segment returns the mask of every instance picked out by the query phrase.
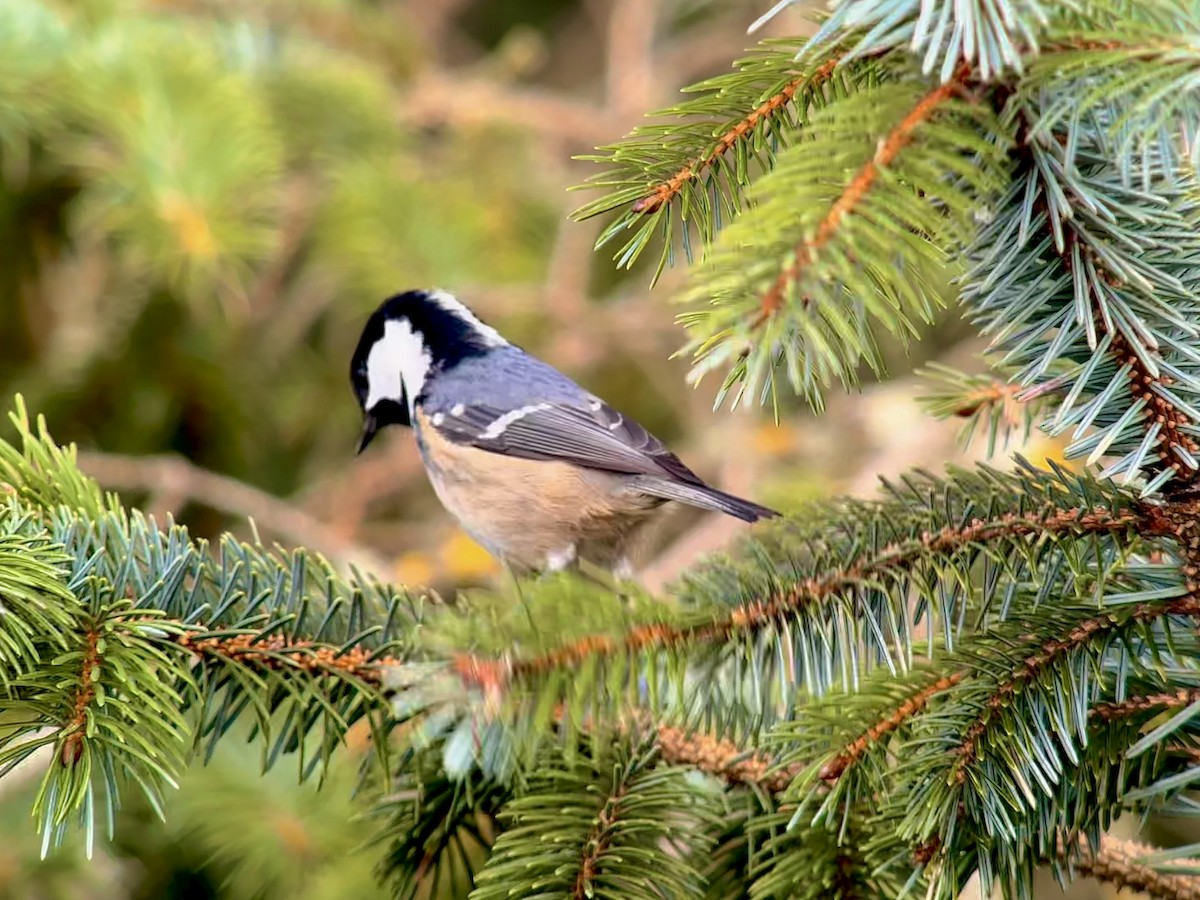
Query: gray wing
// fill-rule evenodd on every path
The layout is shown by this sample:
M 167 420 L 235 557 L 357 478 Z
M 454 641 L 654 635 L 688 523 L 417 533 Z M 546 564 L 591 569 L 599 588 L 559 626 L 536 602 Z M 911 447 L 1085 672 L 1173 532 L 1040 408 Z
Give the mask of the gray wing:
M 486 404 L 456 405 L 435 415 L 431 421 L 440 433 L 452 441 L 515 457 L 566 462 L 585 467 L 621 473 L 662 476 L 698 485 L 704 483 L 658 440 L 641 426 L 595 398 L 587 398 L 582 405 L 561 401 L 536 402 L 513 410 L 504 410 Z

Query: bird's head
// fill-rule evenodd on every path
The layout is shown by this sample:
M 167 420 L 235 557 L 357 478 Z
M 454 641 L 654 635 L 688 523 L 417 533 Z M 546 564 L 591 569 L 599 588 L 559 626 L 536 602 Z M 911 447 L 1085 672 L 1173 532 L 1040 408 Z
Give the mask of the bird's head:
M 375 310 L 366 323 L 351 362 L 350 377 L 357 400 L 364 414 L 364 426 L 358 452 L 362 452 L 379 430 L 390 425 L 410 426 L 415 406 L 429 379 L 467 357 L 483 354 L 508 343 L 497 331 L 485 324 L 451 294 L 440 290 L 411 290 L 390 297 Z

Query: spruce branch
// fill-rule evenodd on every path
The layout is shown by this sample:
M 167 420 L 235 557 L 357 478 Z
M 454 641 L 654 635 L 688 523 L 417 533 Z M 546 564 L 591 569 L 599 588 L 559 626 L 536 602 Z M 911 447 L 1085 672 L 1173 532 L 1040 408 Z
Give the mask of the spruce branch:
M 656 741 L 663 761 L 671 765 L 684 766 L 709 774 L 729 784 L 757 788 L 772 794 L 781 793 L 799 772 L 798 765 L 776 770 L 775 761 L 761 751 L 748 751 L 727 738 L 660 724 L 656 730 Z
M 1012 706 L 1013 698 L 1028 685 L 1042 677 L 1047 668 L 1058 663 L 1073 652 L 1095 642 L 1108 642 L 1114 633 L 1136 624 L 1145 624 L 1169 616 L 1200 617 L 1200 595 L 1188 593 L 1183 596 L 1161 603 L 1144 603 L 1123 614 L 1107 614 L 1083 620 L 1063 639 L 1053 639 L 1045 642 L 1022 660 L 1019 668 L 997 685 L 986 701 L 977 719 L 968 726 L 959 745 L 953 752 L 956 758 L 950 776 L 961 785 L 967 781 L 969 767 L 975 762 L 980 751 L 980 741 L 996 723 L 997 713 Z
M 590 179 L 582 188 L 607 188 L 611 192 L 577 209 L 573 215 L 578 221 L 622 209 L 621 214 L 606 226 L 597 241 L 597 249 L 628 233 L 615 258 L 621 266 L 631 266 L 658 236 L 662 248 L 654 279 L 673 258 L 675 237 L 679 237 L 690 260 L 693 232 L 706 247 L 726 220 L 736 217 L 745 204 L 744 192 L 753 163 L 766 172 L 772 167 L 778 150 L 796 141 L 811 113 L 878 74 L 872 64 L 838 68 L 836 53 L 824 54 L 802 69 L 794 64 L 797 42 L 764 42 L 752 55 L 735 63 L 736 72 L 683 89 L 696 97 L 651 114 L 671 123 L 637 127 L 620 143 L 600 148 L 602 154 L 585 158 L 608 165 L 610 169 Z
M 932 681 L 903 698 L 902 702 L 869 727 L 865 732 L 854 738 L 831 760 L 823 765 L 819 772 L 820 780 L 827 782 L 836 781 L 875 744 L 898 728 L 914 716 L 921 713 L 934 695 L 945 691 L 957 684 L 968 674 L 964 671 L 957 671 Z
M 527 792 L 509 803 L 499 817 L 506 827 L 496 842 L 491 857 L 478 876 L 472 897 L 478 900 L 511 896 L 508 878 L 520 871 L 524 882 L 537 884 L 539 891 L 567 897 L 648 898 L 702 896 L 703 884 L 698 866 L 709 844 L 705 830 L 715 825 L 708 798 L 690 789 L 680 770 L 654 766 L 654 744 L 643 741 L 592 749 L 574 759 L 541 760 L 536 779 Z
M 686 182 L 700 177 L 740 141 L 744 140 L 766 121 L 790 103 L 803 85 L 807 85 L 809 90 L 819 88 L 830 76 L 840 61 L 835 57 L 824 62 L 809 75 L 800 75 L 790 81 L 720 135 L 715 145 L 708 153 L 690 160 L 666 180 L 650 186 L 645 195 L 632 204 L 631 212 L 649 215 L 679 196 Z
M 1190 688 L 1168 693 L 1167 692 L 1128 697 L 1118 701 L 1103 702 L 1092 707 L 1089 714 L 1103 721 L 1125 718 L 1162 709 L 1171 709 L 1189 706 L 1200 701 L 1200 688 Z
M 0 444 L 0 475 L 9 488 L 0 533 L 0 564 L 15 541 L 28 553 L 0 573 L 0 584 L 19 582 L 4 597 L 4 610 L 27 613 L 18 621 L 0 615 L 0 647 L 15 650 L 0 666 L 0 707 L 17 714 L 20 722 L 0 735 L 0 772 L 22 761 L 41 746 L 53 744 L 57 763 L 47 768 L 35 810 L 47 847 L 62 841 L 73 821 L 82 822 L 90 844 L 100 821 L 111 829 L 122 793 L 133 787 L 161 811 L 163 790 L 174 785 L 192 745 L 205 738 L 209 753 L 245 711 L 252 710 L 258 732 L 266 739 L 264 766 L 295 750 L 304 775 L 326 764 L 352 724 L 367 717 L 376 729 L 386 718 L 382 671 L 396 666 L 406 630 L 420 618 L 419 604 L 371 582 L 344 580 L 326 561 L 303 552 L 273 552 L 226 537 L 213 549 L 175 525 L 164 529 L 136 512 L 124 511 L 115 497 L 102 498 L 98 486 L 77 470 L 74 449 L 56 447 L 41 422 L 35 435 L 20 403 L 13 418 L 23 445 Z
M 571 895 L 576 900 L 589 900 L 595 893 L 594 883 L 602 855 L 607 851 L 613 838 L 614 826 L 619 827 L 616 820 L 621 811 L 620 806 L 626 792 L 626 785 L 622 784 L 605 800 L 604 804 L 596 816 L 595 822 L 584 843 L 583 859 L 574 883 Z
M 856 818 L 848 823 L 842 834 L 819 826 L 811 827 L 796 823 L 786 805 L 768 805 L 763 812 L 752 815 L 746 826 L 755 843 L 749 867 L 750 882 L 748 895 L 755 900 L 774 900 L 785 897 L 800 900 L 867 900 L 867 898 L 901 896 L 904 883 L 880 873 L 862 853 L 866 835 L 861 829 L 862 821 Z
M 1141 892 L 1157 900 L 1200 900 L 1200 878 L 1194 876 L 1162 873 L 1140 861 L 1154 853 L 1156 848 L 1104 834 L 1097 849 L 1084 839 L 1079 839 L 1077 853 L 1068 854 L 1064 847 L 1064 856 L 1070 856 L 1075 871 L 1123 890 Z
M 952 664 L 969 663 L 975 674 L 939 699 L 938 706 L 914 726 L 910 740 L 891 749 L 902 762 L 883 782 L 890 810 L 878 824 L 882 854 L 893 833 L 912 850 L 915 860 L 935 874 L 940 896 L 953 897 L 973 871 L 979 871 L 986 891 L 998 882 L 1017 895 L 1026 896 L 1034 864 L 1055 859 L 1058 835 L 1088 833 L 1107 827 L 1125 803 L 1168 803 L 1181 761 L 1137 749 L 1146 743 L 1139 719 L 1106 720 L 1088 713 L 1088 705 L 1121 690 L 1122 673 L 1139 667 L 1139 647 L 1171 647 L 1181 661 L 1195 652 L 1194 623 L 1200 604 L 1187 594 L 1166 601 L 1110 606 L 1111 613 L 1081 619 L 1061 613 L 1023 618 L 963 645 Z M 1045 628 L 1052 617 L 1067 639 L 1049 642 L 1027 632 Z M 1154 732 L 1168 734 L 1187 724 L 1180 718 Z M 979 834 L 999 835 L 1002 839 L 978 841 Z M 1000 695 L 1007 699 L 1002 706 L 989 702 Z M 838 811 L 822 809 L 831 819 Z
M 728 368 L 718 399 L 769 396 L 779 369 L 794 390 L 819 408 L 823 389 L 832 383 L 855 384 L 861 362 L 878 372 L 882 366 L 872 329 L 880 328 L 904 342 L 945 302 L 940 287 L 947 259 L 975 228 L 969 212 L 980 198 L 1003 182 L 1002 125 L 959 81 L 932 87 L 898 69 L 881 83 L 861 88 L 814 114 L 805 127 L 806 139 L 780 152 L 775 168 L 754 185 L 755 214 L 732 222 L 721 234 L 680 299 L 692 309 L 680 317 L 692 335 L 685 349 L 693 355 L 693 381 L 714 369 Z
M 215 634 L 196 628 L 187 629 L 182 623 L 177 623 L 180 630 L 176 642 L 181 648 L 195 654 L 203 660 L 227 662 L 266 672 L 292 670 L 313 674 L 332 674 L 355 680 L 365 685 L 379 686 L 384 683 L 384 669 L 403 664 L 399 658 L 370 651 L 361 646 L 340 647 L 308 640 L 291 640 L 277 633 L 269 632 L 241 631 L 231 636 L 225 628 Z
M 173 677 L 162 678 L 171 668 L 169 656 L 158 646 L 155 636 L 164 632 L 123 596 L 98 605 L 94 593 L 78 613 L 73 632 L 66 636 L 67 649 L 62 653 L 46 647 L 38 665 L 7 683 L 0 708 L 20 714 L 18 722 L 0 738 L 0 771 L 7 771 L 42 746 L 53 745 L 54 753 L 46 770 L 33 809 L 45 850 L 61 841 L 76 823 L 82 826 L 90 853 L 100 823 L 107 823 L 108 837 L 124 792 L 133 789 L 143 794 L 155 810 L 161 810 L 163 790 L 176 786 L 183 764 L 190 730 L 182 712 L 183 700 Z
M 10 496 L 0 504 L 0 624 L 0 689 L 6 688 L 9 678 L 26 673 L 41 661 L 44 642 L 60 651 L 68 647 L 65 635 L 76 625 L 71 609 L 75 599 L 67 583 L 67 568 L 70 558 L 33 513 Z
M 703 772 L 734 786 L 752 788 L 777 797 L 791 796 L 807 765 L 802 759 L 806 752 L 815 755 L 811 746 L 776 757 L 764 749 L 748 750 L 727 738 L 659 723 L 654 728 L 659 753 L 664 763 Z M 877 705 L 876 723 L 847 741 L 840 737 L 835 754 L 817 770 L 819 779 L 827 783 L 836 782 L 871 749 L 903 726 L 925 713 L 930 702 L 936 695 L 945 693 L 971 675 L 967 670 L 961 670 L 929 681 L 918 690 L 902 694 L 893 704 Z M 1176 691 L 1136 695 L 1117 701 L 1099 701 L 1088 708 L 1089 721 L 1110 722 L 1187 707 L 1200 702 L 1200 686 Z M 781 745 L 795 743 L 796 735 L 790 729 L 772 735 L 772 742 Z M 1193 604 L 1185 603 L 1171 610 L 1171 614 L 1192 614 Z M 1016 682 L 1008 682 L 1000 688 L 1009 694 L 1016 693 Z M 834 704 L 843 711 L 847 697 L 837 697 Z M 1095 627 L 1086 626 L 1081 630 L 1094 633 Z M 1197 752 L 1190 748 L 1181 748 L 1190 753 Z M 1027 677 L 1022 669 L 1019 677 Z
M 1114 513 L 1108 509 L 1052 508 L 1034 513 L 1006 513 L 989 520 L 977 519 L 962 527 L 945 527 L 936 533 L 925 533 L 905 543 L 887 545 L 868 558 L 854 560 L 838 569 L 801 580 L 770 596 L 746 602 L 711 620 L 692 625 L 651 624 L 634 628 L 623 636 L 591 635 L 538 656 L 521 659 L 485 659 L 466 652 L 454 658 L 454 668 L 466 687 L 479 689 L 489 696 L 502 695 L 511 684 L 543 676 L 558 669 L 575 668 L 587 660 L 640 654 L 652 650 L 706 642 L 724 642 L 737 635 L 750 635 L 796 613 L 809 604 L 818 603 L 842 591 L 891 573 L 902 573 L 919 560 L 931 554 L 947 554 L 960 547 L 1033 535 L 1123 533 L 1142 520 L 1133 510 Z
M 474 772 L 465 778 L 449 778 L 442 768 L 440 754 L 426 750 L 404 755 L 391 774 L 393 784 L 372 811 L 381 822 L 376 841 L 386 845 L 386 854 L 380 865 L 380 874 L 391 884 L 395 897 L 414 897 L 423 885 L 448 885 L 455 896 L 465 896 L 473 886 L 477 871 L 483 864 L 483 852 L 492 845 L 500 829 L 496 816 L 514 796 L 513 788 Z
M 1132 175 L 1131 161 L 1160 156 L 1164 177 L 1173 178 L 1173 170 L 1189 166 L 1195 170 L 1195 138 L 1200 121 L 1195 108 L 1196 74 L 1200 61 L 1195 42 L 1196 24 L 1186 5 L 1155 1 L 1124 6 L 1118 27 L 1109 19 L 1083 13 L 1069 14 L 1049 29 L 1040 53 L 1032 59 L 1020 89 L 1028 96 L 1050 92 L 1056 101 L 1045 106 L 1036 128 L 1043 134 L 1085 123 L 1111 146 L 1116 158 L 1126 160 L 1127 172 Z
M 1030 388 L 1002 380 L 994 375 L 968 375 L 938 363 L 930 363 L 925 370 L 917 373 L 932 382 L 931 390 L 917 398 L 931 415 L 940 418 L 953 418 L 965 420 L 962 435 L 963 446 L 968 446 L 979 431 L 984 431 L 987 457 L 993 457 L 1000 447 L 1007 447 L 1013 438 L 1026 442 L 1041 421 L 1056 395 L 1060 395 L 1070 386 L 1070 379 L 1064 376 Z
M 84 634 L 85 643 L 72 713 L 62 729 L 65 736 L 60 753 L 63 765 L 74 765 L 82 755 L 83 731 L 87 723 L 88 709 L 97 696 L 93 676 L 98 674 L 101 660 L 98 648 L 100 636 L 95 627 L 89 627 Z
M 850 39 L 850 56 L 902 50 L 920 59 L 923 73 L 938 72 L 941 81 L 950 81 L 956 68 L 969 64 L 986 81 L 1009 70 L 1022 71 L 1029 48 L 1036 50 L 1040 35 L 1054 15 L 1054 7 L 1037 0 L 1016 0 L 998 5 L 980 0 L 843 0 L 835 5 L 807 46 L 819 49 L 832 39 Z M 797 0 L 779 0 L 772 9 L 753 24 L 754 30 Z
M 1068 457 L 1087 455 L 1090 464 L 1107 455 L 1116 458 L 1101 475 L 1144 476 L 1143 496 L 1174 482 L 1172 489 L 1186 488 L 1198 467 L 1193 432 L 1199 420 L 1192 397 L 1200 383 L 1189 342 L 1195 339 L 1194 268 L 1185 262 L 1194 252 L 1194 205 L 1181 182 L 1155 178 L 1155 194 L 1129 186 L 1092 137 L 1056 134 L 1034 138 L 1027 131 L 1021 138 L 1017 173 L 996 217 L 984 228 L 972 253 L 977 263 L 964 280 L 963 296 L 985 331 L 994 331 L 993 348 L 1005 352 L 1004 364 L 1015 369 L 1015 380 L 1036 390 L 1070 377 L 1073 383 L 1050 407 L 1046 427 L 1054 435 L 1073 427 L 1075 440 L 1066 448 Z M 1037 109 L 1017 105 L 1028 130 L 1037 119 Z M 1067 148 L 1072 146 L 1073 166 L 1066 162 Z
M 750 324 L 753 331 L 778 312 L 786 297 L 792 294 L 804 269 L 812 263 L 817 255 L 834 237 L 844 218 L 852 214 L 870 191 L 883 170 L 891 166 L 903 148 L 910 143 L 917 128 L 929 120 L 940 106 L 961 93 L 967 71 L 962 68 L 953 81 L 937 86 L 919 98 L 915 104 L 881 141 L 875 153 L 852 178 L 816 226 L 813 234 L 795 247 L 790 261 L 782 269 L 775 280 L 761 297 L 760 308 Z M 800 297 L 801 306 L 807 306 L 810 298 Z

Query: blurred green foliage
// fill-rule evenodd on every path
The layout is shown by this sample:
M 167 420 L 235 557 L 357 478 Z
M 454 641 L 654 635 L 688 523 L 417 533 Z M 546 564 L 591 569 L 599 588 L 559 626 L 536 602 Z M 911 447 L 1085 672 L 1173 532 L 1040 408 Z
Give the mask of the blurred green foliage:
M 13 1 L 0 4 L 0 317 L 6 352 L 0 356 L 0 392 L 22 391 L 57 424 L 64 438 L 122 453 L 176 450 L 207 466 L 279 492 L 293 491 L 306 473 L 349 459 L 356 423 L 343 369 L 363 318 L 387 293 L 415 284 L 532 281 L 540 276 L 553 230 L 549 192 L 521 162 L 523 139 L 488 128 L 421 133 L 398 127 L 396 104 L 418 55 L 402 8 L 383 13 L 364 3 L 252 4 L 235 20 L 220 17 L 221 3 L 181 13 L 152 4 Z M 373 55 L 354 38 L 374 33 L 379 46 Z M 346 48 L 327 41 L 330 30 L 345 35 Z
M 661 373 L 678 334 L 655 297 L 596 312 L 628 275 L 590 264 L 591 234 L 566 220 L 569 157 L 621 132 L 625 124 L 592 99 L 609 63 L 594 30 L 603 23 L 593 3 L 522 0 L 501 5 L 475 0 L 425 5 L 368 0 L 2 0 L 0 21 L 0 395 L 20 393 L 53 423 L 57 439 L 127 458 L 168 452 L 290 500 L 340 535 L 416 559 L 418 571 L 476 581 L 491 569 L 438 512 L 420 474 L 382 464 L 360 489 L 353 449 L 359 422 L 345 373 L 362 321 L 385 295 L 412 286 L 439 284 L 462 291 L 519 340 L 550 355 L 668 438 L 684 437 L 691 416 L 681 376 Z M 373 831 L 341 770 L 319 795 L 283 766 L 261 779 L 255 749 L 226 744 L 211 766 L 191 768 L 169 803 L 166 826 L 147 807 L 126 809 L 115 846 L 100 847 L 90 863 L 77 845 L 44 860 L 27 814 L 38 782 L 10 772 L 0 793 L 0 898 L 304 898 L 383 896 L 372 871 L 379 852 L 355 852 Z M 663 28 L 726 41 L 714 54 L 683 54 L 641 90 L 672 90 L 732 58 L 741 42 L 737 27 L 756 3 L 688 1 L 664 17 Z M 131 502 L 180 514 L 196 533 L 211 535 L 245 517 L 152 482 L 118 486 Z M 520 92 L 534 80 L 588 97 L 574 108 Z M 652 103 L 618 93 L 607 100 L 638 116 Z M 589 352 L 547 346 L 564 331 L 576 332 Z M 378 525 L 363 534 L 368 501 Z
M 436 283 L 459 291 L 510 333 L 613 400 L 671 443 L 703 449 L 708 399 L 684 387 L 684 365 L 666 360 L 682 339 L 660 297 L 645 295 L 646 265 L 627 273 L 589 263 L 594 232 L 567 221 L 568 157 L 617 136 L 681 85 L 726 68 L 746 42 L 743 28 L 765 5 L 755 0 L 682 0 L 661 4 L 659 49 L 637 34 L 602 36 L 609 4 L 567 0 L 447 0 L 434 4 L 376 0 L 1 0 L 0 28 L 0 396 L 19 392 L 52 423 L 56 439 L 130 457 L 168 452 L 292 500 L 345 536 L 382 548 L 388 558 L 411 546 L 433 578 L 428 542 L 450 532 L 418 472 L 355 479 L 372 461 L 352 456 L 359 423 L 345 373 L 364 316 L 389 292 Z M 211 767 L 190 769 L 161 823 L 148 809 L 130 809 L 117 829 L 122 841 L 85 863 L 80 846 L 43 861 L 28 815 L 33 784 L 9 777 L 0 796 L 0 898 L 175 897 L 255 900 L 382 896 L 371 871 L 380 854 L 354 852 L 371 833 L 343 771 L 318 795 L 283 766 L 261 779 L 255 749 L 226 745 Z M 801 472 L 764 501 L 775 503 L 830 491 L 850 472 L 846 446 L 816 447 L 803 421 L 793 430 L 771 429 L 767 449 L 746 446 L 737 463 L 821 455 L 826 469 Z M 237 519 L 185 496 L 163 498 L 199 535 L 213 534 Z M 462 542 L 443 540 L 440 568 L 465 581 L 488 571 Z M 620 80 L 640 52 L 653 57 L 646 83 Z M 479 600 L 479 622 L 499 625 L 528 608 L 489 609 Z M 375 526 L 368 536 L 362 527 L 367 500 L 374 504 Z M 156 489 L 149 485 L 124 492 L 134 504 Z M 733 456 L 718 437 L 711 459 Z M 703 472 L 703 453 L 687 459 Z
M 0 898 L 19 900 L 79 900 L 101 897 L 155 900 L 174 898 L 201 900 L 329 900 L 351 896 L 365 900 L 388 897 L 375 872 L 379 854 L 368 846 L 374 830 L 364 803 L 353 797 L 354 774 L 348 760 L 331 770 L 323 786 L 296 783 L 295 773 L 284 766 L 262 774 L 254 752 L 244 753 L 245 745 L 231 740 L 207 766 L 194 766 L 168 798 L 165 823 L 145 802 L 134 800 L 119 816 L 116 842 L 87 859 L 81 841 L 75 841 L 41 861 L 39 855 L 41 839 L 30 826 L 28 815 L 37 781 L 5 794 L 0 805 Z

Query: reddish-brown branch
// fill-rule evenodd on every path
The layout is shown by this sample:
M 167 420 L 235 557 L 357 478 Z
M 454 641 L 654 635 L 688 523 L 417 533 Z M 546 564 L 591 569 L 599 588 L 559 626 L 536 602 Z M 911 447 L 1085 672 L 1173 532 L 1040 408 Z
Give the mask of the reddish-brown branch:
M 584 845 L 585 851 L 574 888 L 573 897 L 579 900 L 587 900 L 592 896 L 588 889 L 595 878 L 599 861 L 612 839 L 612 829 L 615 822 L 619 805 L 626 792 L 626 786 L 622 784 L 606 801 L 597 816 L 597 820 Z
M 719 739 L 703 732 L 688 732 L 668 725 L 660 725 L 656 727 L 659 752 L 664 762 L 696 769 L 717 777 L 732 785 L 756 787 L 772 794 L 781 794 L 805 767 L 797 762 L 779 770 L 774 759 L 763 751 L 749 751 L 726 739 Z M 890 714 L 850 744 L 821 770 L 820 777 L 827 782 L 839 777 L 867 751 L 872 744 L 923 710 L 932 696 L 961 682 L 968 674 L 961 671 L 944 677 L 907 698 Z M 1155 710 L 1180 708 L 1200 701 L 1200 687 L 1178 691 L 1129 697 L 1124 700 L 1098 703 L 1089 710 L 1089 718 L 1108 722 Z M 1200 752 L 1193 748 L 1179 747 L 1178 752 L 1196 754 Z
M 1187 483 L 1197 478 L 1197 472 L 1190 468 L 1179 451 L 1185 452 L 1194 458 L 1200 455 L 1200 443 L 1184 430 L 1191 422 L 1186 414 L 1174 406 L 1160 390 L 1169 387 L 1173 380 L 1168 376 L 1152 372 L 1121 331 L 1108 329 L 1109 318 L 1101 313 L 1103 300 L 1097 293 L 1097 288 L 1090 279 L 1084 279 L 1089 287 L 1091 306 L 1097 327 L 1111 334 L 1110 352 L 1119 366 L 1127 364 L 1129 368 L 1129 386 L 1135 400 L 1139 398 L 1145 402 L 1142 412 L 1143 427 L 1147 432 L 1156 424 L 1160 427 L 1156 437 L 1158 456 L 1162 466 L 1172 468 L 1180 482 Z M 1063 266 L 1069 272 L 1073 272 L 1075 252 L 1088 261 L 1098 275 L 1112 288 L 1118 289 L 1123 286 L 1122 280 L 1108 269 L 1101 258 L 1080 236 L 1073 225 L 1064 228 L 1064 244 L 1059 256 Z M 1043 201 L 1040 205 L 1048 217 L 1050 213 Z
M 1066 845 L 1060 847 L 1060 856 L 1073 857 L 1074 867 L 1079 873 L 1120 888 L 1142 893 L 1163 900 L 1200 900 L 1200 876 L 1194 875 L 1161 873 L 1136 860 L 1156 852 L 1153 847 L 1116 838 L 1109 835 L 1102 835 L 1098 850 L 1092 850 L 1082 838 L 1078 846 L 1079 855 L 1070 854 Z
M 1043 58 L 1052 53 L 1087 51 L 1107 51 L 1122 50 L 1133 51 L 1145 56 L 1156 56 L 1182 49 L 1191 49 L 1190 45 L 1181 43 L 1155 42 L 1146 43 L 1140 40 L 1132 43 L 1116 40 L 1102 41 L 1080 39 L 1063 42 L 1054 43 L 1043 46 L 1039 54 Z
M 186 632 L 177 637 L 177 644 L 203 658 L 222 659 L 257 668 L 271 670 L 298 669 L 308 673 L 335 672 L 372 685 L 381 685 L 384 668 L 399 665 L 401 661 L 393 657 L 372 658 L 369 651 L 358 646 L 340 654 L 332 647 L 307 641 L 289 641 L 277 633 L 259 641 L 254 634 L 244 634 L 231 637 L 206 637 Z
M 936 835 L 926 842 L 918 846 L 913 850 L 912 857 L 915 864 L 922 866 L 929 864 L 937 853 L 941 845 L 941 838 Z
M 1139 604 L 1130 616 L 1120 618 L 1111 614 L 1100 615 L 1080 622 L 1065 638 L 1046 641 L 1039 650 L 1024 660 L 1020 668 L 1007 680 L 1001 683 L 986 703 L 984 711 L 967 730 L 963 740 L 957 749 L 957 756 L 951 774 L 961 784 L 967 779 L 967 768 L 976 758 L 979 741 L 992 723 L 995 714 L 1007 706 L 1015 694 L 1039 675 L 1047 666 L 1072 651 L 1133 622 L 1147 622 L 1169 615 L 1200 616 L 1200 596 L 1190 594 L 1165 602 Z
M 959 671 L 939 679 L 908 697 L 888 715 L 873 725 L 863 734 L 848 744 L 844 750 L 822 768 L 819 776 L 826 782 L 835 781 L 853 764 L 884 736 L 896 730 L 906 721 L 923 710 L 933 696 L 957 684 L 966 676 L 965 672 Z
M 669 179 L 652 187 L 647 195 L 635 202 L 631 208 L 634 213 L 651 214 L 678 196 L 685 183 L 699 176 L 721 158 L 738 142 L 750 134 L 762 123 L 776 114 L 790 103 L 799 89 L 805 85 L 814 86 L 826 80 L 836 68 L 838 61 L 835 57 L 818 68 L 812 75 L 804 74 L 798 76 L 740 120 L 723 134 L 709 153 L 688 162 Z
M 843 853 L 837 856 L 835 862 L 836 868 L 833 875 L 833 880 L 836 892 L 836 897 L 840 900 L 854 900 L 858 895 L 858 885 L 854 874 L 855 862 L 851 856 Z
M 766 754 L 759 751 L 748 752 L 730 741 L 699 732 L 689 732 L 669 726 L 661 725 L 657 729 L 657 743 L 662 760 L 671 764 L 685 766 L 706 772 L 733 785 L 756 786 L 770 793 L 781 793 L 801 771 L 802 766 L 794 765 L 781 770 L 773 771 L 774 761 Z
M 87 711 L 95 697 L 94 674 L 101 660 L 98 648 L 100 635 L 93 625 L 85 633 L 85 647 L 73 711 L 63 730 L 66 735 L 61 748 L 61 761 L 64 766 L 72 766 L 77 763 L 82 755 L 86 729 Z
M 458 654 L 453 665 L 464 684 L 498 697 L 512 681 L 575 665 L 586 659 L 699 642 L 723 641 L 733 634 L 758 631 L 790 613 L 887 572 L 902 571 L 927 554 L 950 551 L 968 544 L 1037 534 L 1119 532 L 1141 523 L 1148 528 L 1152 524 L 1134 512 L 1113 513 L 1106 509 L 1087 510 L 1075 508 L 1019 515 L 1011 513 L 991 520 L 978 519 L 960 528 L 947 527 L 937 532 L 924 534 L 917 540 L 886 547 L 873 556 L 822 577 L 804 579 L 785 592 L 739 606 L 723 616 L 707 623 L 683 627 L 662 624 L 642 625 L 621 636 L 590 635 L 538 656 L 521 660 L 482 659 L 472 654 Z
M 784 266 L 777 278 L 761 299 L 760 308 L 751 327 L 757 328 L 778 311 L 782 304 L 789 285 L 795 283 L 803 269 L 811 264 L 817 252 L 832 239 L 844 219 L 853 212 L 874 185 L 881 171 L 892 164 L 901 151 L 912 139 L 915 130 L 932 116 L 938 108 L 962 91 L 963 82 L 970 70 L 963 66 L 953 79 L 929 91 L 880 143 L 873 158 L 864 165 L 849 183 L 818 225 L 813 235 L 797 245 L 790 262 Z
M 1106 722 L 1130 717 L 1141 713 L 1163 708 L 1178 708 L 1200 702 L 1200 688 L 1178 690 L 1173 693 L 1162 693 L 1131 697 L 1124 700 L 1101 703 L 1093 706 L 1089 712 L 1090 716 Z
M 1140 397 L 1146 404 L 1142 411 L 1143 425 L 1147 431 L 1156 424 L 1160 427 L 1156 439 L 1161 465 L 1171 467 L 1181 481 L 1190 481 L 1196 477 L 1196 472 L 1188 467 L 1175 448 L 1180 448 L 1195 458 L 1200 456 L 1200 443 L 1183 429 L 1192 424 L 1187 415 L 1176 407 L 1155 388 L 1168 387 L 1174 382 L 1170 376 L 1152 373 L 1120 332 L 1113 332 L 1111 352 L 1119 364 L 1130 365 L 1130 389 L 1135 399 Z M 1103 318 L 1098 316 L 1098 321 L 1103 322 Z
M 985 408 L 996 406 L 1003 407 L 1007 420 L 1016 421 L 1016 415 L 1011 411 L 1021 401 L 1017 396 L 1027 390 L 1018 384 L 1007 384 L 994 380 L 989 384 L 964 394 L 961 403 L 952 411 L 955 417 L 968 418 Z
M 763 751 L 743 749 L 733 742 L 701 732 L 691 732 L 668 725 L 656 725 L 655 730 L 659 753 L 664 762 L 703 771 L 732 785 L 758 787 L 772 794 L 782 793 L 804 768 L 802 764 L 793 764 L 778 770 L 775 760 Z M 907 697 L 891 712 L 853 741 L 821 770 L 820 777 L 826 781 L 834 781 L 867 752 L 871 745 L 923 710 L 933 696 L 961 682 L 968 675 L 964 670 L 943 677 Z M 1200 687 L 1171 692 L 1134 696 L 1123 700 L 1098 703 L 1089 710 L 1089 718 L 1108 722 L 1155 710 L 1180 708 L 1200 701 Z M 1198 753 L 1194 748 L 1180 748 L 1180 752 Z

